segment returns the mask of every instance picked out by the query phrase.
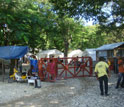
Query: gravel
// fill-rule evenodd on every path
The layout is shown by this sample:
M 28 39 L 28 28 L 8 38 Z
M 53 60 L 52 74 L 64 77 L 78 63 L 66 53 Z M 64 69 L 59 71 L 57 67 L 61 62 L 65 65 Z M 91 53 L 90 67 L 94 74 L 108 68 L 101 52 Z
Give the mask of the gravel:
M 115 89 L 116 82 L 117 80 L 117 76 L 116 74 L 112 74 L 111 78 L 109 80 L 109 93 L 110 95 L 106 97 L 107 96 L 102 96 L 100 95 L 99 84 L 95 77 L 84 77 L 72 79 L 62 80 L 58 80 L 54 83 L 55 82 L 41 82 L 42 86 L 41 88 L 34 88 L 34 86 L 33 85 L 29 85 L 29 87 L 27 83 L 15 83 L 17 82 L 11 83 L 6 82 L 8 81 L 2 82 L 0 82 L 0 103 L 1 107 L 9 107 L 10 105 L 14 107 L 15 106 L 20 107 L 24 106 L 25 107 L 31 107 L 29 106 L 36 107 L 123 107 L 124 103 L 123 98 L 124 100 L 124 88 Z M 20 103 L 20 101 L 23 101 L 23 103 Z

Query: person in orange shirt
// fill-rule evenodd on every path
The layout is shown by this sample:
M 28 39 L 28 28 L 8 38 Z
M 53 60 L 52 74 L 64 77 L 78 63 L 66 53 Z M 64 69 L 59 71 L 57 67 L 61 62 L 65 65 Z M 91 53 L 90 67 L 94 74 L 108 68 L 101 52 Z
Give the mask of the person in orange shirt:
M 118 70 L 119 68 L 118 78 L 117 82 L 116 89 L 120 87 L 119 86 L 122 79 L 121 88 L 122 86 L 123 88 L 124 82 L 124 62 L 122 58 L 119 58 L 118 63 Z M 122 76 L 123 77 L 123 81 L 122 78 Z

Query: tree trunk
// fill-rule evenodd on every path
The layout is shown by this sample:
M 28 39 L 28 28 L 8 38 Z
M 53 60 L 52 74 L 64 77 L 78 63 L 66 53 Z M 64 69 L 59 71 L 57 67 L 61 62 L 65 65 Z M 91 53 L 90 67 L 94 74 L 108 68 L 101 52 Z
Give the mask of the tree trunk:
M 65 39 L 64 44 L 65 44 L 64 57 L 67 57 L 68 53 L 69 44 Z

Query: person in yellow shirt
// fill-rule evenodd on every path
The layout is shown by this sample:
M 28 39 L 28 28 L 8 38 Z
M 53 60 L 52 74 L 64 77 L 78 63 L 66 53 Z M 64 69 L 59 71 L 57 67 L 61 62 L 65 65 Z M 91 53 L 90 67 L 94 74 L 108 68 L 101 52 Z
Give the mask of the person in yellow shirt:
M 108 92 L 108 78 L 110 75 L 109 69 L 109 65 L 103 60 L 105 60 L 104 57 L 100 57 L 99 60 L 100 61 L 96 64 L 95 69 L 95 74 L 96 76 L 99 81 L 100 87 L 101 95 L 104 95 L 104 93 L 107 97 L 109 95 Z M 105 94 L 104 92 L 103 85 L 103 81 L 105 85 Z

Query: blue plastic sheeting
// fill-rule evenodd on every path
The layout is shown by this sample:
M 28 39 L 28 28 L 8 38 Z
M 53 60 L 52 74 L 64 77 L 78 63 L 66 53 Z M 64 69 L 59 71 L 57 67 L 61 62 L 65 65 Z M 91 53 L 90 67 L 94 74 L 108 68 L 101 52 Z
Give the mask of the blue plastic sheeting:
M 30 59 L 30 65 L 34 66 L 33 67 L 32 72 L 38 72 L 38 60 L 32 59 Z
M 22 57 L 27 53 L 29 49 L 28 50 L 28 46 L 4 46 L 0 47 L 0 58 L 5 59 L 18 59 Z

